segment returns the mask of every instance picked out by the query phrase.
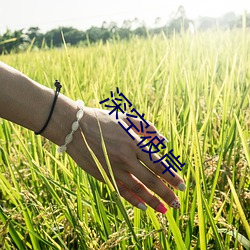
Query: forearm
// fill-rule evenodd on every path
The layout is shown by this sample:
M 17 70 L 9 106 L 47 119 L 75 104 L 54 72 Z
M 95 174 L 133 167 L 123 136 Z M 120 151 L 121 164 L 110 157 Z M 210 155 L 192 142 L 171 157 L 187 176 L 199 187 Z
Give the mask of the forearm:
M 34 131 L 38 131 L 42 128 L 48 117 L 54 97 L 54 90 L 37 83 L 18 71 L 1 62 L 0 63 L 0 117 L 8 120 Z M 61 94 L 60 93 L 53 114 L 49 123 L 42 135 L 58 145 L 63 144 L 65 135 L 70 131 L 72 122 L 75 118 L 76 106 L 72 100 Z

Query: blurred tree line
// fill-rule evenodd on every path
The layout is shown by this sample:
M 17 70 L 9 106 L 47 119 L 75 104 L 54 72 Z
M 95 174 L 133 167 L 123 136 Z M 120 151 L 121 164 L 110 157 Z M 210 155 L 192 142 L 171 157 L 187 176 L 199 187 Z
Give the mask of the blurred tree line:
M 129 39 L 134 36 L 143 37 L 163 33 L 167 36 L 171 36 L 173 32 L 178 33 L 184 31 L 188 31 L 194 34 L 197 30 L 201 31 L 213 28 L 230 29 L 238 28 L 242 27 L 242 16 L 237 16 L 234 12 L 230 12 L 218 19 L 207 17 L 201 17 L 195 21 L 187 18 L 184 7 L 180 6 L 175 14 L 170 21 L 162 25 L 162 21 L 161 18 L 156 18 L 154 28 L 147 29 L 145 23 L 136 18 L 133 20 L 125 20 L 120 28 L 117 23 L 113 22 L 108 23 L 104 21 L 101 27 L 92 27 L 85 31 L 81 31 L 72 27 L 60 27 L 49 31 L 43 34 L 38 27 L 31 27 L 26 31 L 23 29 L 12 32 L 9 28 L 4 34 L 0 35 L 0 54 L 6 53 L 23 51 L 29 48 L 35 49 L 59 47 L 63 46 L 62 33 L 63 33 L 67 46 L 83 46 L 102 41 L 105 44 L 107 41 Z M 250 27 L 250 14 L 245 13 L 245 21 L 246 27 Z

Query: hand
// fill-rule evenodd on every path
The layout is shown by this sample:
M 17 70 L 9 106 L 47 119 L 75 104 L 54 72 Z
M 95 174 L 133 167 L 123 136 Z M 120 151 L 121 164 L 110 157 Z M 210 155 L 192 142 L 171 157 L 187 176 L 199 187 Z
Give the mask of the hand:
M 177 174 L 173 178 L 169 172 L 162 174 L 165 169 L 160 162 L 157 165 L 150 161 L 149 156 L 140 149 L 137 145 L 140 141 L 139 135 L 130 130 L 136 140 L 132 140 L 119 124 L 114 115 L 110 117 L 107 111 L 89 108 L 85 108 L 85 113 L 80 125 L 89 145 L 96 155 L 108 174 L 106 163 L 103 153 L 101 142 L 99 127 L 97 121 L 97 117 L 100 123 L 109 158 L 118 187 L 121 195 L 133 205 L 145 210 L 145 202 L 157 211 L 165 213 L 166 209 L 164 205 L 157 197 L 152 194 L 150 190 L 154 192 L 169 205 L 175 208 L 179 208 L 180 204 L 177 197 L 165 184 L 162 179 L 167 181 L 172 186 L 180 190 L 185 190 L 185 185 L 182 178 Z M 14 69 L 0 62 L 0 116 L 15 123 L 34 131 L 39 131 L 44 124 L 51 109 L 51 104 L 54 97 L 54 91 L 41 85 Z M 53 114 L 48 125 L 42 135 L 57 145 L 62 145 L 67 134 L 71 128 L 72 122 L 74 121 L 77 108 L 76 102 L 60 93 Z M 67 151 L 78 164 L 80 166 L 89 173 L 96 178 L 103 181 L 102 177 L 85 144 L 80 130 L 76 130 L 73 141 L 68 146 Z M 124 115 L 120 114 L 120 122 L 126 127 L 126 120 Z M 152 157 L 154 162 L 161 158 L 155 154 Z M 140 125 L 140 120 L 131 118 L 134 123 Z M 150 130 L 157 131 L 151 123 Z
M 145 202 L 154 209 L 159 212 L 165 213 L 167 209 L 164 204 L 156 196 L 152 194 L 151 190 L 170 206 L 179 209 L 180 205 L 178 198 L 172 190 L 166 186 L 162 179 L 166 181 L 175 188 L 183 191 L 185 187 L 184 181 L 178 174 L 174 172 L 175 178 L 169 173 L 161 174 L 165 169 L 160 162 L 155 164 L 150 160 L 149 155 L 141 150 L 137 145 L 141 140 L 139 136 L 134 131 L 130 130 L 135 139 L 134 141 L 123 129 L 115 118 L 115 114 L 109 115 L 108 111 L 90 108 L 84 108 L 85 113 L 80 123 L 81 129 L 86 139 L 88 144 L 94 152 L 97 157 L 104 168 L 108 176 L 110 177 L 101 145 L 101 139 L 97 119 L 99 120 L 105 144 L 114 175 L 121 195 L 131 204 L 140 208 L 146 210 Z M 76 162 L 80 166 L 86 171 L 99 180 L 104 181 L 96 165 L 85 144 L 80 129 L 74 135 L 73 143 L 69 144 L 67 152 Z M 127 121 L 125 115 L 119 113 L 119 121 L 126 127 L 128 127 Z M 135 125 L 140 125 L 140 119 L 131 118 Z M 156 160 L 160 159 L 159 155 L 153 154 L 152 159 Z M 156 131 L 156 129 L 150 122 L 150 131 Z M 149 169 L 145 168 L 144 163 Z

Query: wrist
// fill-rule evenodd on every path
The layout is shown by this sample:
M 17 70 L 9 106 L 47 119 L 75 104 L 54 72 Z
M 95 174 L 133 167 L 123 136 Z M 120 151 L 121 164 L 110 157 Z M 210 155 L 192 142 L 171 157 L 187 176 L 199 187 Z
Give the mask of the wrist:
M 75 121 L 76 117 L 77 109 L 78 111 L 76 102 L 67 97 L 62 94 L 59 94 L 58 98 L 53 114 L 49 123 L 46 129 L 42 134 L 45 137 L 54 143 L 60 146 L 64 144 L 64 141 L 66 136 L 71 130 L 72 123 Z

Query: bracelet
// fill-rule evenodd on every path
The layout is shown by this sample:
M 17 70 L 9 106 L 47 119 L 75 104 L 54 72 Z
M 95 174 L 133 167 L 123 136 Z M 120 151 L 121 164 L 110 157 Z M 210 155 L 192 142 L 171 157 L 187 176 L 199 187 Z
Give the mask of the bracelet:
M 65 137 L 65 140 L 64 145 L 60 146 L 57 150 L 59 153 L 63 153 L 64 152 L 67 150 L 67 145 L 72 142 L 73 138 L 73 134 L 76 132 L 79 127 L 79 122 L 83 116 L 84 114 L 83 108 L 84 106 L 84 102 L 80 100 L 77 100 L 77 106 L 79 109 L 77 113 L 76 114 L 76 121 L 74 121 L 71 127 L 72 131 Z
M 55 84 L 56 89 L 54 98 L 50 112 L 48 118 L 46 122 L 40 131 L 34 133 L 37 135 L 41 134 L 46 128 L 49 123 L 50 120 L 54 110 L 56 103 L 60 90 L 62 87 L 61 83 L 57 80 L 56 79 Z

